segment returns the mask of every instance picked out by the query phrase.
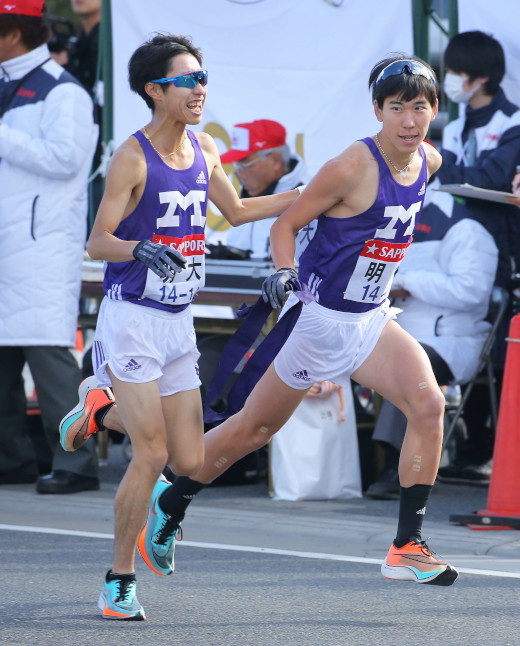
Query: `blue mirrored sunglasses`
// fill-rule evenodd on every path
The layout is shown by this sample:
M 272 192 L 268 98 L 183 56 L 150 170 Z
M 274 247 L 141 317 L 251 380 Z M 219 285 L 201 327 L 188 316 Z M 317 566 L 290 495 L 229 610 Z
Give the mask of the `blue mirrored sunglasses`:
M 187 73 L 178 76 L 166 78 L 168 77 L 153 80 L 150 82 L 163 84 L 172 83 L 176 87 L 182 87 L 192 89 L 199 83 L 203 86 L 206 86 L 208 81 L 208 72 L 205 70 L 198 71 Z
M 420 75 L 436 84 L 435 78 L 430 70 L 425 66 L 417 61 L 409 60 L 398 60 L 390 64 L 382 70 L 376 80 L 375 85 L 377 85 L 383 80 L 395 75 L 406 74 Z

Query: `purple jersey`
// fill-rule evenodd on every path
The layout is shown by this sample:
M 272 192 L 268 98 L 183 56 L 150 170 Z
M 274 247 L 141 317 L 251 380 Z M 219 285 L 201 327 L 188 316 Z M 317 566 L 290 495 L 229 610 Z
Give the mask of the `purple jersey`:
M 209 177 L 206 162 L 197 139 L 192 131 L 187 131 L 195 152 L 194 164 L 189 168 L 182 170 L 173 169 L 164 163 L 141 132 L 137 131 L 134 135 L 142 147 L 147 163 L 147 177 L 143 195 L 133 212 L 120 223 L 114 233 L 115 237 L 126 240 L 139 240 L 147 239 L 176 248 L 187 258 L 187 268 L 176 274 L 173 283 L 163 283 L 158 276 L 139 261 L 107 262 L 105 267 L 104 290 L 107 297 L 113 300 L 124 300 L 159 309 L 175 312 L 185 309 L 192 300 L 199 289 L 204 286 L 205 274 L 205 226 Z
M 315 235 L 300 258 L 299 274 L 301 281 L 306 283 L 320 305 L 333 310 L 349 312 L 366 312 L 379 306 L 387 299 L 393 277 L 411 242 L 414 229 L 422 208 L 427 182 L 427 170 L 425 154 L 421 145 L 420 150 L 423 161 L 417 182 L 409 186 L 402 186 L 396 182 L 372 138 L 364 138 L 363 142 L 367 145 L 377 161 L 379 168 L 379 184 L 377 198 L 370 208 L 356 216 L 338 219 L 320 215 Z

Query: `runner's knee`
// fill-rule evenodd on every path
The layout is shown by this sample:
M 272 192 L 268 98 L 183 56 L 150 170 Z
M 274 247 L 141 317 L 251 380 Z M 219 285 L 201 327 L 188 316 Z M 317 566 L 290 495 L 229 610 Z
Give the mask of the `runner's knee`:
M 160 472 L 162 471 L 168 459 L 165 434 L 159 430 L 155 433 L 148 429 L 146 436 L 135 434 L 131 435 L 132 452 L 133 460 L 145 468 Z
M 204 451 L 200 452 L 193 452 L 185 456 L 179 456 L 170 459 L 168 465 L 174 474 L 178 476 L 190 476 L 194 475 L 201 470 L 204 464 Z
M 445 399 L 439 388 L 431 388 L 425 387 L 419 395 L 412 400 L 408 420 L 415 428 L 422 429 L 430 434 L 442 432 L 442 422 L 444 411 Z
M 165 446 L 162 450 L 158 448 L 154 449 L 151 446 L 148 451 L 146 448 L 136 453 L 134 447 L 132 447 L 133 459 L 140 467 L 150 472 L 153 472 L 155 477 L 159 477 L 159 476 L 167 462 L 167 452 Z

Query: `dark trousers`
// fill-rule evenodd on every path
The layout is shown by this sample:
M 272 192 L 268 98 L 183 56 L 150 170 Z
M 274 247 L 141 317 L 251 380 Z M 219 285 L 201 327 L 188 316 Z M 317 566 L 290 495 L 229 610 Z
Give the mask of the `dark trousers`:
M 22 372 L 26 362 L 29 366 L 35 385 L 45 436 L 53 456 L 52 470 L 67 470 L 83 476 L 98 477 L 98 466 L 95 442 L 88 442 L 80 449 L 72 453 L 64 452 L 59 443 L 59 422 L 78 403 L 78 387 L 81 380 L 81 372 L 75 359 L 67 347 L 43 346 L 19 347 L 3 346 L 0 349 L 0 473 L 15 471 L 28 475 L 37 472 L 37 462 L 34 447 L 28 432 L 26 409 L 27 405 Z

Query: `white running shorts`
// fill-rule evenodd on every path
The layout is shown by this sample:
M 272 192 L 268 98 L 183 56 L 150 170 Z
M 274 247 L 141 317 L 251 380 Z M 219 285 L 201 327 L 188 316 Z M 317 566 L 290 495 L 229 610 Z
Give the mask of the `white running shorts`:
M 384 327 L 389 320 L 394 319 L 400 310 L 389 307 L 388 302 L 373 310 L 363 313 L 347 313 L 328 309 L 314 302 L 303 306 L 299 319 L 288 339 L 274 360 L 274 365 L 277 375 L 289 386 L 295 389 L 307 389 L 317 382 L 329 380 L 345 386 L 352 374 L 357 370 L 373 351 Z
M 198 388 L 201 385 L 197 361 L 200 356 L 196 346 L 196 338 L 193 322 L 193 317 L 190 306 L 179 313 L 172 313 L 123 301 L 114 301 L 104 298 L 99 311 L 92 353 L 93 364 L 98 387 L 111 386 L 111 381 L 106 369 L 108 365 L 115 376 L 122 381 L 136 383 L 145 383 L 157 380 L 161 397 L 180 392 Z

